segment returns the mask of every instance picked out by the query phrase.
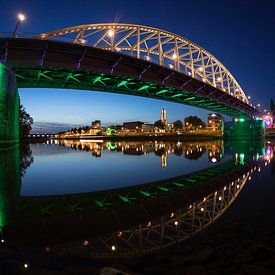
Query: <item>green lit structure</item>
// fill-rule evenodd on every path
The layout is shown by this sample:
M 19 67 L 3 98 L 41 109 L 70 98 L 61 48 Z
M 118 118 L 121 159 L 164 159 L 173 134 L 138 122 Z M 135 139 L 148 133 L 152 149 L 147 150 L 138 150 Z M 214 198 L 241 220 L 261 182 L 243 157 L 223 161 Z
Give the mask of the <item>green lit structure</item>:
M 14 74 L 12 70 L 6 65 L 0 63 L 0 142 L 14 142 L 19 140 L 19 97 L 16 85 L 16 79 Z
M 224 134 L 225 138 L 236 139 L 249 139 L 257 137 L 264 137 L 265 135 L 265 125 L 263 120 L 255 119 L 249 119 L 241 117 L 242 118 L 235 118 L 233 122 L 227 124 L 224 130 Z

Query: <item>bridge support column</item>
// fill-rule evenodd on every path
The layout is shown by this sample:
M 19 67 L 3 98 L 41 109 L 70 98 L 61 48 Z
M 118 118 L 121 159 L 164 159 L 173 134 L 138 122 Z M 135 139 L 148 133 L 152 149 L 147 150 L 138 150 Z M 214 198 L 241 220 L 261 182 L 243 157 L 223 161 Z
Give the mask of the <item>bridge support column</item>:
M 16 85 L 16 78 L 14 73 L 7 65 L 0 63 L 0 143 L 3 143 L 19 141 L 19 98 L 18 91 Z
M 265 126 L 263 121 L 261 120 L 252 119 L 236 118 L 234 121 L 229 123 L 225 125 L 224 133 L 224 137 L 227 138 L 237 138 L 248 139 L 263 138 L 265 135 Z

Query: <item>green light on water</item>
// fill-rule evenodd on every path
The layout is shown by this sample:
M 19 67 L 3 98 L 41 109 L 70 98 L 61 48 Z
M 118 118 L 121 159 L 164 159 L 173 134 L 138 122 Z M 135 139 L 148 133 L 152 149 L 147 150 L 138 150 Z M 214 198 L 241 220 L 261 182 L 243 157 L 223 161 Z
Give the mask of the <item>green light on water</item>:
M 163 191 L 168 192 L 169 190 L 169 188 L 158 186 L 158 190 L 159 189 Z
M 244 122 L 246 120 L 244 118 L 240 118 L 239 121 L 240 122 Z
M 258 162 L 259 158 L 259 153 L 257 153 L 256 155 L 256 159 Z
M 113 142 L 107 142 L 107 145 L 106 145 L 108 149 L 109 150 L 114 151 L 117 147 L 115 143 Z
M 245 154 L 241 153 L 240 156 L 240 164 L 243 165 L 244 165 L 245 162 L 244 161 Z
M 147 197 L 151 197 L 151 194 L 147 192 L 143 191 L 140 191 L 141 194 Z
M 265 154 L 265 147 L 262 147 L 261 152 L 262 150 L 262 156 L 266 155 Z

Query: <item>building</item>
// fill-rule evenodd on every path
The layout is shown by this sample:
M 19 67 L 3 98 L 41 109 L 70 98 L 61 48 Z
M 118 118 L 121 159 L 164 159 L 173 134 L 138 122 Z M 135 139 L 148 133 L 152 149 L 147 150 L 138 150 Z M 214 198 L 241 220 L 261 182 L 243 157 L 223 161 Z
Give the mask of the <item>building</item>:
M 208 114 L 208 122 L 207 127 L 209 130 L 218 131 L 222 130 L 223 128 L 224 122 L 224 118 L 220 114 L 212 113 L 213 114 Z
M 140 121 L 134 121 L 132 122 L 125 122 L 123 123 L 123 127 L 124 131 L 129 132 L 141 132 L 142 128 L 142 126 L 144 123 Z
M 142 130 L 141 128 L 142 132 L 147 133 L 154 132 L 154 125 L 152 124 L 144 124 L 146 123 L 142 124 Z
M 91 127 L 93 129 L 101 129 L 101 121 L 100 120 L 96 120 L 92 122 Z
M 160 119 L 162 123 L 166 125 L 167 122 L 166 117 L 166 110 L 163 108 L 161 111 L 161 118 Z
M 90 135 L 98 135 L 101 130 L 102 130 L 101 127 L 101 122 L 100 120 L 96 120 L 92 122 L 89 132 Z

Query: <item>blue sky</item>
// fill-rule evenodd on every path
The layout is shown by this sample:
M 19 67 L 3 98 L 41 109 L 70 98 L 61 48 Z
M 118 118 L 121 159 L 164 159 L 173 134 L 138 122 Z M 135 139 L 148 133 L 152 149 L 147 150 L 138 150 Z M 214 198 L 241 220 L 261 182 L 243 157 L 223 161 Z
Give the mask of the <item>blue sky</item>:
M 160 113 L 162 108 L 167 109 L 167 118 L 169 122 L 173 122 L 178 119 L 182 120 L 189 115 L 198 115 L 205 120 L 209 111 L 203 110 L 180 104 L 134 96 L 121 95 L 112 93 L 63 89 L 20 89 L 20 95 L 21 101 L 36 121 L 43 122 L 52 122 L 79 124 L 89 125 L 93 120 L 100 119 L 104 125 L 118 124 L 124 121 L 139 120 L 150 123 L 160 119 Z
M 14 28 L 16 20 L 16 14 L 21 11 L 27 14 L 27 19 L 19 28 L 19 32 L 40 33 L 62 28 L 81 24 L 107 22 L 120 22 L 147 25 L 164 29 L 183 36 L 195 42 L 205 48 L 220 60 L 233 74 L 246 93 L 252 97 L 253 104 L 259 103 L 266 108 L 269 106 L 270 97 L 274 98 L 275 76 L 274 64 L 275 56 L 275 38 L 273 29 L 275 24 L 275 1 L 239 0 L 224 1 L 220 0 L 174 1 L 170 2 L 161 0 L 157 1 L 141 0 L 137 2 L 122 0 L 111 1 L 61 0 L 48 0 L 24 1 L 14 0 L 12 1 L 2 1 L 0 13 L 0 32 L 11 32 Z M 162 106 L 167 109 L 169 120 L 183 119 L 185 115 L 196 114 L 205 119 L 207 112 L 186 106 L 165 102 L 113 94 L 77 91 L 53 91 L 48 89 L 40 90 L 20 89 L 21 100 L 35 121 L 74 123 L 85 124 L 94 119 L 100 119 L 106 123 L 115 123 L 127 120 L 141 120 L 152 122 L 159 118 L 159 113 Z

